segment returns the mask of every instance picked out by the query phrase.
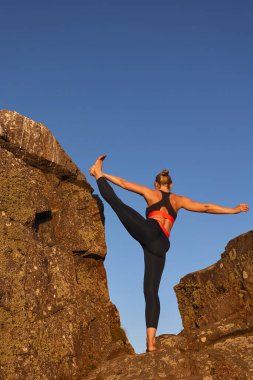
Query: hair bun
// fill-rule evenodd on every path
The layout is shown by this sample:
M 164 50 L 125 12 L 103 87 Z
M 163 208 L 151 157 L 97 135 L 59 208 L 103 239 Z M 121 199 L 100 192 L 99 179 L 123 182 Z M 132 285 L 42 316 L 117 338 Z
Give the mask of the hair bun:
M 161 172 L 161 175 L 166 176 L 170 175 L 169 174 L 169 170 L 165 169 Z

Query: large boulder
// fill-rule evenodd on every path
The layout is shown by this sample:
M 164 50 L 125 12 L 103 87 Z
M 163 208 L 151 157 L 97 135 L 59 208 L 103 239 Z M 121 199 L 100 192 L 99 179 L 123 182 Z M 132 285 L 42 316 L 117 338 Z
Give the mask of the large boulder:
M 106 274 L 103 262 L 106 255 L 106 246 L 104 232 L 103 204 L 78 168 L 71 160 L 45 125 L 31 120 L 13 111 L 1 110 L 0 115 L 0 316 L 0 379 L 7 380 L 41 379 L 74 380 L 84 379 L 89 371 L 97 366 L 101 360 L 106 360 L 124 353 L 135 353 L 120 325 L 119 313 L 109 297 Z
M 253 327 L 253 231 L 250 231 L 231 240 L 226 246 L 220 260 L 209 267 L 187 275 L 174 287 L 176 294 L 184 328 L 182 334 L 188 338 L 195 347 L 202 347 L 228 335 L 235 335 L 249 332 Z

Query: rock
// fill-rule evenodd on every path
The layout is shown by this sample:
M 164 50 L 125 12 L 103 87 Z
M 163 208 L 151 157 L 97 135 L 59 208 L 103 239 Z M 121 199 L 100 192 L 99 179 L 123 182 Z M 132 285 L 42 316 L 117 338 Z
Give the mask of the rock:
M 195 345 L 203 346 L 224 336 L 238 332 L 247 331 L 253 327 L 253 231 L 250 231 L 231 240 L 225 248 L 225 252 L 221 256 L 221 260 L 207 268 L 187 275 L 174 287 L 176 294 L 184 328 L 184 335 L 192 335 L 191 338 Z
M 103 362 L 87 376 L 87 380 L 187 380 L 253 380 L 253 289 L 252 284 L 253 262 L 253 231 L 250 231 L 231 240 L 227 245 L 219 261 L 209 267 L 187 275 L 174 287 L 177 297 L 184 328 L 178 335 L 166 334 L 156 338 L 157 350 L 151 353 L 138 354 L 115 358 L 107 362 Z
M 1 146 L 12 152 L 15 156 L 20 158 L 28 164 L 39 168 L 46 172 L 54 173 L 55 174 L 66 179 L 72 178 L 83 180 L 83 185 L 85 185 L 89 188 L 91 188 L 85 179 L 84 175 L 79 171 L 77 167 L 63 150 L 58 142 L 46 126 L 41 123 L 36 122 L 14 111 L 2 110 L 0 112 L 0 142 Z
M 106 246 L 104 234 L 103 204 L 97 196 L 93 195 L 93 190 L 84 176 L 64 151 L 51 133 L 43 124 L 34 122 L 14 111 L 0 111 L 0 304 L 0 348 L 1 354 L 0 379 L 9 380 L 40 379 L 75 380 L 84 379 L 89 371 L 103 360 L 134 352 L 120 324 L 120 317 L 115 305 L 111 303 L 108 292 L 107 279 L 103 262 L 106 255 Z

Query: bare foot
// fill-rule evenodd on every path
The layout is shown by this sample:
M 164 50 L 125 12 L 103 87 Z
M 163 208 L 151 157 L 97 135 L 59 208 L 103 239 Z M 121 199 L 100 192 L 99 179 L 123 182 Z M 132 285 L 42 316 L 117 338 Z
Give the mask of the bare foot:
M 95 162 L 90 168 L 89 170 L 90 174 L 91 175 L 96 177 L 96 179 L 100 176 L 102 175 L 102 170 L 103 160 L 104 160 L 106 156 L 105 154 L 100 156 L 99 156 Z
M 151 348 L 153 349 L 149 348 L 151 349 L 146 349 L 146 352 L 152 352 L 157 350 L 157 348 Z

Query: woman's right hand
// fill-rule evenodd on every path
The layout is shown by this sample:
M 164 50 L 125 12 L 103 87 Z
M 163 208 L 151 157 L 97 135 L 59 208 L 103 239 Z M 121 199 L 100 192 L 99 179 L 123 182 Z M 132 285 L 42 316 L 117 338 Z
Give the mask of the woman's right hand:
M 239 204 L 238 206 L 234 207 L 235 213 L 245 212 L 249 211 L 249 206 L 246 204 Z

